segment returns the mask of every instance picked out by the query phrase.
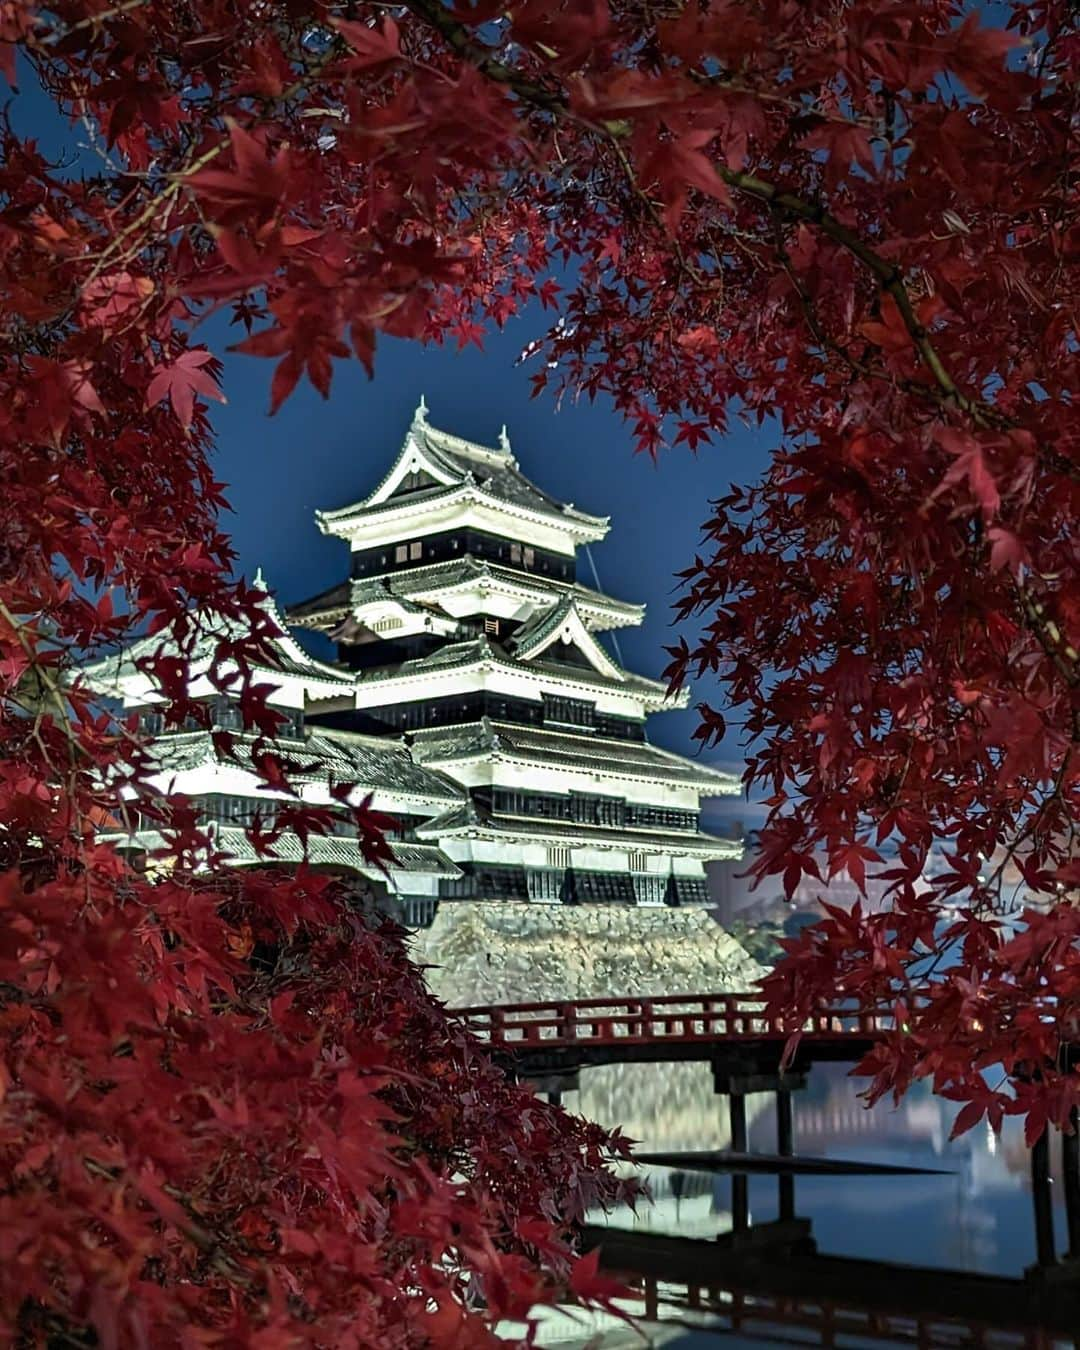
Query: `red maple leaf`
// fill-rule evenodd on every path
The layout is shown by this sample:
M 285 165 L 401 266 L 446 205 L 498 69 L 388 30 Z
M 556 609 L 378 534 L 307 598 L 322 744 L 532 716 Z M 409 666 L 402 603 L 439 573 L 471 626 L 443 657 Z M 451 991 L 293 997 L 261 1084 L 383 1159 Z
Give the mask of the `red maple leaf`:
M 197 171 L 188 180 L 192 189 L 207 202 L 256 212 L 259 219 L 263 219 L 277 209 L 289 190 L 292 162 L 288 148 L 282 145 L 270 156 L 262 139 L 248 131 L 231 117 L 227 122 L 229 134 L 228 141 L 222 144 L 231 148 L 235 166 L 232 170 L 207 167 Z
M 334 26 L 344 37 L 355 54 L 346 63 L 349 70 L 364 70 L 398 60 L 401 56 L 398 28 L 392 17 L 388 15 L 383 18 L 381 27 L 372 27 L 362 23 L 335 17 L 331 20 Z
M 212 371 L 218 364 L 210 351 L 203 349 L 187 349 L 179 354 L 171 365 L 155 367 L 145 396 L 148 407 L 167 397 L 182 426 L 189 429 L 193 420 L 195 396 L 200 394 L 223 403 L 227 402 Z

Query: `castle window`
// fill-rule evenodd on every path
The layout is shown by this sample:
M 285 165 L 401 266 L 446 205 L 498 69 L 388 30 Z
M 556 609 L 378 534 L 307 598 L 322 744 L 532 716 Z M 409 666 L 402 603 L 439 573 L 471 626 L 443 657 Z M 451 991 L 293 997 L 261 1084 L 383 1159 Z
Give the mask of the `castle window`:
M 526 546 L 523 551 L 523 559 L 525 566 L 530 568 L 534 566 L 535 562 L 535 552 L 532 547 Z
M 667 878 L 659 874 L 635 874 L 632 879 L 635 895 L 638 903 L 659 905 L 664 902 Z
M 499 620 L 494 618 L 485 618 L 484 623 L 484 632 L 492 635 L 499 636 L 500 628 Z
M 243 718 L 240 708 L 228 699 L 218 695 L 214 700 L 213 704 L 212 721 L 213 725 L 221 729 L 230 730 L 243 730 Z
M 597 797 L 580 794 L 572 791 L 570 797 L 572 818 L 575 822 L 585 824 L 597 824 L 597 811 L 598 801 Z
M 527 870 L 526 876 L 529 900 L 551 903 L 560 901 L 564 876 L 563 870 L 555 868 L 536 868 Z
M 705 904 L 708 900 L 707 884 L 703 879 L 682 877 L 673 875 L 669 877 L 665 892 L 666 903 L 672 906 Z
M 438 906 L 437 897 L 419 896 L 399 896 L 395 908 L 396 916 L 403 927 L 411 929 L 429 927 L 433 920 Z
M 401 563 L 408 560 L 408 544 L 400 544 L 395 547 L 395 563 Z
M 575 875 L 576 900 L 580 903 L 625 903 L 634 904 L 637 899 L 631 879 L 628 875 L 591 872 L 584 872 Z
M 571 864 L 571 850 L 568 847 L 558 846 L 547 848 L 547 857 L 548 867 L 567 869 Z
M 422 556 L 422 545 L 421 541 L 412 541 L 408 547 L 408 555 L 410 560 L 419 560 Z
M 595 705 L 588 701 L 547 694 L 542 695 L 544 710 L 544 722 L 575 726 L 590 726 L 594 724 Z
M 510 543 L 510 562 L 520 563 L 522 559 L 522 549 L 520 543 Z
M 598 825 L 611 826 L 623 826 L 625 819 L 625 802 L 622 798 L 597 798 L 596 817 Z

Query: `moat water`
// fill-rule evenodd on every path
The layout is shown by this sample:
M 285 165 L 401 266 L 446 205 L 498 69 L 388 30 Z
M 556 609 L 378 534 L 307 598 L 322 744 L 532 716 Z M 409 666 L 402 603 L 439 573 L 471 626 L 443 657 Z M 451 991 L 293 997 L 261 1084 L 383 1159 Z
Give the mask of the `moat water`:
M 843 1066 L 819 1065 L 812 1071 L 807 1088 L 794 1095 L 796 1155 L 939 1170 L 938 1175 L 798 1176 L 794 1180 L 795 1215 L 807 1222 L 818 1253 L 926 1269 L 1018 1278 L 1037 1261 L 1029 1156 L 1018 1122 L 1008 1122 L 1000 1137 L 981 1126 L 950 1143 L 954 1106 L 916 1088 L 897 1108 L 886 1102 L 868 1111 L 857 1096 L 860 1085 Z M 950 1326 L 940 1318 L 904 1323 L 902 1305 L 881 1325 L 859 1308 L 859 1268 L 855 1268 L 847 1307 L 815 1307 L 804 1298 L 776 1304 L 776 1321 L 763 1314 L 761 1300 L 747 1304 L 754 1316 L 734 1316 L 738 1296 L 719 1287 L 709 1308 L 690 1307 L 674 1285 L 649 1310 L 654 1316 L 633 1329 L 607 1317 L 557 1313 L 542 1325 L 538 1343 L 570 1350 L 618 1350 L 655 1345 L 679 1350 L 828 1344 L 849 1347 L 892 1345 L 1080 1345 L 1080 1324 L 1065 1341 L 1036 1331 L 1000 1330 L 992 1322 L 972 1331 L 970 1317 Z M 565 1108 L 605 1124 L 618 1125 L 639 1143 L 639 1151 L 725 1149 L 729 1144 L 726 1098 L 715 1096 L 706 1065 L 611 1066 L 582 1072 L 580 1091 L 565 1094 Z M 732 1177 L 653 1167 L 639 1169 L 653 1193 L 652 1203 L 594 1218 L 616 1229 L 711 1241 L 732 1230 Z M 776 1153 L 776 1120 L 772 1096 L 748 1098 L 750 1151 Z M 778 1181 L 774 1175 L 748 1177 L 751 1228 L 779 1219 Z M 1062 1186 L 1053 1185 L 1058 1253 L 1066 1247 Z M 1051 1161 L 1056 1178 L 1060 1166 L 1056 1145 Z M 787 1258 L 763 1253 L 761 1263 Z M 645 1305 L 630 1304 L 629 1311 L 642 1314 Z

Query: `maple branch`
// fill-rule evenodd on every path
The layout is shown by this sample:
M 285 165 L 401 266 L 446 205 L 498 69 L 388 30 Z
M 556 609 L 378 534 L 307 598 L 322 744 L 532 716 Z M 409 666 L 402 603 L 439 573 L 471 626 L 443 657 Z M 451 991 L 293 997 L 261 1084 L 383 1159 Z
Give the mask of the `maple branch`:
M 1018 834 L 1006 847 L 1001 861 L 987 884 L 987 889 L 997 886 L 999 897 L 1001 879 L 1008 864 L 1015 859 L 1020 849 L 1026 841 L 1037 835 L 1043 820 L 1054 803 L 1063 799 L 1067 773 L 1072 761 L 1073 753 L 1072 748 L 1066 748 L 1051 790 L 1042 800 Z
M 468 31 L 439 0 L 404 0 L 404 6 L 441 35 L 451 49 L 491 81 L 509 88 L 523 101 L 552 114 L 565 115 L 568 111 L 568 102 L 562 90 L 552 90 L 528 79 L 512 67 L 492 56 L 489 50 L 473 40 Z
M 909 335 L 931 375 L 949 401 L 984 426 L 1000 428 L 1009 424 L 992 407 L 963 393 L 949 374 L 915 311 L 900 268 L 869 246 L 857 233 L 844 225 L 821 204 L 807 200 L 749 172 L 730 168 L 720 160 L 713 165 L 724 184 L 784 214 L 814 225 L 859 260 L 878 277 L 882 289 L 893 297 Z M 482 75 L 508 88 L 524 102 L 558 116 L 567 116 L 569 109 L 566 93 L 552 91 L 526 78 L 471 39 L 466 28 L 437 0 L 405 0 L 405 6 L 438 32 L 457 54 L 468 60 Z M 618 129 L 609 124 L 602 127 L 579 118 L 573 119 L 610 139 L 618 136 Z M 622 161 L 632 177 L 633 170 L 624 154 Z
M 782 268 L 789 280 L 798 299 L 809 329 L 814 339 L 823 350 L 834 353 L 856 374 L 865 378 L 889 378 L 884 371 L 876 371 L 854 356 L 849 349 L 828 336 L 819 319 L 812 297 L 796 271 L 784 241 L 779 222 L 779 215 L 773 211 L 772 216 L 775 249 Z
M 1033 596 L 1023 580 L 1017 580 L 1016 585 L 1022 608 L 1028 626 L 1040 642 L 1051 661 L 1070 687 L 1080 687 L 1080 652 L 1069 643 L 1054 620 L 1047 616 L 1045 607 Z
M 725 185 L 769 207 L 771 211 L 814 226 L 859 261 L 876 277 L 882 291 L 891 296 L 912 342 L 939 393 L 938 403 L 956 408 L 981 429 L 1002 431 L 1019 429 L 1019 424 L 982 400 L 968 395 L 957 385 L 917 315 L 901 268 L 868 244 L 858 233 L 843 224 L 820 203 L 805 199 L 749 171 L 732 169 L 721 160 L 713 165 Z M 617 143 L 621 130 L 612 124 L 597 125 L 570 113 L 567 96 L 529 79 L 473 40 L 465 26 L 438 0 L 405 0 L 405 7 L 439 33 L 455 53 L 472 64 L 482 75 L 512 91 L 522 102 L 557 117 L 568 118 L 616 147 L 617 157 L 635 193 L 648 200 L 636 178 L 632 164 Z M 1071 688 L 1080 683 L 1080 654 L 1062 640 L 1058 630 L 1021 580 L 1014 583 L 1024 618 Z M 845 350 L 830 342 L 811 311 L 789 264 L 784 269 L 795 285 L 816 338 L 859 370 Z M 900 386 L 912 393 L 921 386 L 904 381 Z M 1073 477 L 1071 465 L 1058 463 L 1060 471 Z
M 725 184 L 783 214 L 816 226 L 874 273 L 884 291 L 892 297 L 917 352 L 947 402 L 972 418 L 981 428 L 1003 430 L 1016 429 L 1018 424 L 984 401 L 965 394 L 954 381 L 917 315 L 900 267 L 867 244 L 856 232 L 844 225 L 820 203 L 807 200 L 755 174 L 730 168 L 720 160 L 713 165 Z M 438 0 L 405 0 L 405 7 L 438 31 L 451 48 L 489 79 L 510 89 L 519 99 L 546 112 L 567 118 L 611 141 L 617 141 L 621 131 L 616 124 L 599 125 L 570 113 L 566 93 L 549 89 L 521 75 L 471 38 L 467 30 Z M 625 152 L 618 156 L 637 193 L 642 193 Z
M 181 1205 L 188 1216 L 189 1223 L 175 1225 L 210 1261 L 211 1266 L 231 1283 L 244 1290 L 251 1290 L 258 1287 L 258 1281 L 224 1249 L 224 1241 L 205 1227 L 194 1201 L 188 1194 L 169 1182 L 161 1186 L 162 1191 Z M 103 1164 L 85 1155 L 82 1160 L 84 1168 L 90 1174 L 109 1181 L 124 1182 L 123 1168 Z
M 149 4 L 152 0 L 122 0 L 118 4 L 70 25 L 61 25 L 50 29 L 48 35 L 39 39 L 32 34 L 28 40 L 28 46 L 55 46 L 76 32 L 98 28 L 113 19 Z
M 860 236 L 840 222 L 821 205 L 804 199 L 750 173 L 732 170 L 718 162 L 715 167 L 720 177 L 729 185 L 785 214 L 816 226 L 872 271 L 879 280 L 882 290 L 892 296 L 911 339 L 924 363 L 948 401 L 971 417 L 980 427 L 1006 429 L 1016 425 L 981 400 L 972 399 L 961 391 L 949 373 L 915 312 L 911 298 L 904 283 L 902 270 L 865 243 Z
M 142 211 L 119 232 L 99 256 L 80 289 L 85 290 L 101 273 L 109 260 L 124 243 L 141 228 L 150 224 L 161 205 L 179 194 L 187 178 L 199 171 L 219 155 L 231 143 L 229 137 L 224 137 L 221 141 L 182 169 L 169 176 L 170 182 L 163 192 L 153 198 Z

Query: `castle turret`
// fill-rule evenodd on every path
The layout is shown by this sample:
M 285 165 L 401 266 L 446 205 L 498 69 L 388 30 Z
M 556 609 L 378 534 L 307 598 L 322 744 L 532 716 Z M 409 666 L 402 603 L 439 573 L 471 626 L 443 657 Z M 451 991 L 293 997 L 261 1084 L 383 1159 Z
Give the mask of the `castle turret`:
M 449 775 L 467 790 L 468 801 L 417 827 L 417 837 L 438 844 L 463 873 L 439 883 L 443 898 L 684 905 L 706 903 L 705 862 L 740 856 L 739 842 L 704 834 L 699 825 L 701 797 L 737 793 L 738 779 L 652 746 L 645 731 L 648 715 L 686 704 L 686 694 L 672 698 L 662 683 L 626 670 L 603 645 L 602 633 L 642 623 L 644 609 L 585 586 L 577 578 L 578 549 L 605 536 L 609 520 L 557 501 L 523 476 L 504 430 L 495 448 L 469 442 L 432 426 L 422 402 L 393 465 L 372 493 L 354 504 L 317 514 L 318 527 L 350 544 L 349 579 L 288 611 L 289 622 L 330 635 L 354 681 L 351 700 L 309 708 L 309 720 L 336 730 L 385 737 L 406 736 L 416 761 Z
M 186 672 L 188 697 L 205 705 L 205 716 L 182 727 L 166 726 L 161 710 L 164 701 L 153 674 L 154 658 L 164 644 L 160 634 L 141 639 L 120 652 L 84 668 L 83 677 L 101 693 L 115 700 L 122 714 L 135 715 L 142 731 L 150 737 L 154 769 L 146 784 L 164 796 L 187 798 L 215 851 L 235 867 L 307 864 L 364 880 L 363 891 L 411 927 L 433 918 L 441 883 L 459 878 L 460 871 L 431 839 L 417 837 L 416 828 L 460 805 L 464 794 L 452 779 L 417 762 L 407 748 L 386 738 L 324 732 L 309 722 L 310 710 L 352 703 L 355 683 L 350 674 L 313 659 L 290 635 L 260 575 L 254 584 L 265 592 L 261 604 L 268 621 L 263 660 L 252 668 L 253 681 L 262 686 L 266 703 L 282 718 L 275 741 L 279 754 L 300 766 L 289 775 L 301 803 L 331 810 L 339 817 L 331 834 L 310 836 L 306 845 L 292 832 L 284 832 L 263 852 L 257 852 L 247 834 L 257 817 L 267 828 L 288 794 L 267 786 L 253 755 L 258 739 L 246 731 L 238 699 L 217 686 L 228 681 L 227 640 L 241 635 L 217 620 L 203 625 L 189 653 Z M 373 809 L 392 818 L 391 859 L 386 870 L 364 860 L 353 825 L 331 789 L 344 784 L 354 785 L 349 801 L 357 803 L 369 796 Z M 139 802 L 129 793 L 126 829 L 109 832 L 121 848 L 153 856 L 165 843 L 156 819 L 139 815 Z

